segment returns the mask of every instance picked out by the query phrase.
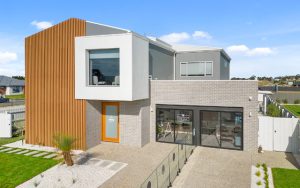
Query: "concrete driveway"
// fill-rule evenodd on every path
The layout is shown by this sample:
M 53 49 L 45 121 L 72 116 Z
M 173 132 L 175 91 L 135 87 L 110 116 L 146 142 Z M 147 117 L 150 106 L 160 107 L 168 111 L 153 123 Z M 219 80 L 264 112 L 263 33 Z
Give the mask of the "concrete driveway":
M 175 180 L 172 187 L 207 188 L 216 188 L 220 187 L 225 188 L 249 188 L 251 181 L 250 172 L 251 174 L 251 165 L 255 165 L 258 163 L 265 163 L 271 167 L 294 168 L 298 168 L 296 161 L 291 154 L 280 152 L 266 152 L 262 154 L 253 153 L 249 152 L 220 149 L 211 148 L 197 147 L 193 155 L 192 155 L 180 174 Z

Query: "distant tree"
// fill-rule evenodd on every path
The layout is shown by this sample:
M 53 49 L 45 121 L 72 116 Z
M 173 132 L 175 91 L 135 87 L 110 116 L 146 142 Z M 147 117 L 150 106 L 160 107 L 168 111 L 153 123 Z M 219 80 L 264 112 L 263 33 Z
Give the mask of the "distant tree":
M 257 76 L 253 75 L 248 79 L 251 80 L 255 80 L 257 78 L 255 77 Z
M 23 76 L 12 76 L 12 78 L 20 80 L 25 80 L 25 77 Z

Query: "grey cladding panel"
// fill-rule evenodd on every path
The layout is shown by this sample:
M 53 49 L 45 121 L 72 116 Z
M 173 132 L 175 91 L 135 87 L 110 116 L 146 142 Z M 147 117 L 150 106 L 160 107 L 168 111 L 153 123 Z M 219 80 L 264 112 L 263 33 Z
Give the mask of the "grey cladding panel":
M 102 25 L 94 24 L 95 23 L 86 22 L 86 36 L 97 35 L 115 34 L 127 33 L 128 32 L 120 29 L 119 29 L 106 26 Z
M 173 52 L 171 52 L 167 50 L 152 44 L 149 44 L 149 74 L 153 76 L 152 77 L 153 79 L 162 80 L 173 80 L 174 78 L 173 72 L 174 68 L 173 61 Z

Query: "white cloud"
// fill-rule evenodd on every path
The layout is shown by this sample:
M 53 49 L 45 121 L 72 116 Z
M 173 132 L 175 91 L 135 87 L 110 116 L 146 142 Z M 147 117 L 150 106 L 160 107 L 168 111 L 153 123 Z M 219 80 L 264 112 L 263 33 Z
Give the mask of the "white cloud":
M 161 36 L 160 39 L 166 42 L 173 43 L 177 43 L 185 41 L 189 39 L 190 39 L 190 35 L 189 34 L 185 32 L 180 32 L 182 33 L 172 33 L 165 35 Z
M 193 38 L 198 38 L 211 39 L 212 37 L 208 32 L 202 31 L 196 31 L 192 34 Z
M 271 48 L 267 47 L 263 47 L 253 48 L 251 49 L 245 45 L 234 45 L 227 47 L 227 51 L 231 54 L 237 54 L 249 56 L 264 56 L 269 55 L 274 53 L 274 52 Z
M 6 63 L 17 60 L 17 54 L 13 52 L 7 52 L 9 51 L 1 52 L 0 50 L 0 64 L 5 63 Z
M 37 22 L 39 21 L 34 21 L 30 23 L 32 24 L 30 25 L 36 26 L 37 29 L 40 30 L 46 29 L 54 25 L 50 22 L 46 21 Z

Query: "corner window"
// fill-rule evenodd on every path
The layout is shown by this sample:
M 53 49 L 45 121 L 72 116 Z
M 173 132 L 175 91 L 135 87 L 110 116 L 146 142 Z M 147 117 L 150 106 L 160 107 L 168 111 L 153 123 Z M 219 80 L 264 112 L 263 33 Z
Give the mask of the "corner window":
M 213 62 L 209 61 L 203 61 L 201 62 L 181 62 L 180 65 L 180 75 L 183 76 L 212 76 L 213 74 Z
M 119 86 L 120 84 L 120 64 L 119 53 L 119 49 L 100 49 L 98 50 L 90 50 L 88 51 L 89 55 L 89 85 L 110 85 Z

